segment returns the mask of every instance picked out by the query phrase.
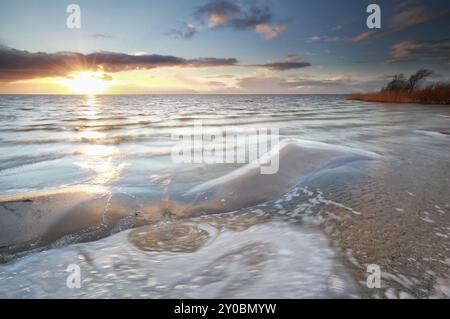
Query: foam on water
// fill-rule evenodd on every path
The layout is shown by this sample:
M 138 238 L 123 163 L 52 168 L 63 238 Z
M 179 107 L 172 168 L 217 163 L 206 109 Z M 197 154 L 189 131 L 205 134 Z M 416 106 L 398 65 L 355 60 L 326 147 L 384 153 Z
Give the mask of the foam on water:
M 23 258 L 15 263 L 0 266 L 0 295 L 9 298 L 15 297 L 84 298 L 98 297 L 185 298 L 304 298 L 351 297 L 356 295 L 356 290 L 342 266 L 336 261 L 334 252 L 330 249 L 324 236 L 311 229 L 278 222 L 272 222 L 253 226 L 241 231 L 226 230 L 217 234 L 199 249 L 189 252 L 149 251 L 127 240 L 128 232 L 123 232 L 96 242 L 74 245 L 63 248 L 43 252 Z M 76 263 L 81 267 L 82 285 L 81 289 L 70 289 L 66 287 L 66 279 L 69 274 L 65 270 L 68 265 Z M 151 230 L 144 228 L 133 231 L 144 233 Z M 194 227 L 211 227 L 200 222 Z

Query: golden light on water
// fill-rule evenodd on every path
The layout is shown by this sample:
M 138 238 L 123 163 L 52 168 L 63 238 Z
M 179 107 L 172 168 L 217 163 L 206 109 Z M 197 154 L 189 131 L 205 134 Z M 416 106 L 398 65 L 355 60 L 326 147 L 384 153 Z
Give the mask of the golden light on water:
M 106 76 L 102 71 L 96 72 L 80 72 L 73 74 L 69 77 L 59 82 L 69 89 L 74 93 L 79 94 L 92 95 L 105 93 L 104 92 L 108 89 L 114 84 L 114 81 Z
M 80 128 L 82 129 L 76 134 L 84 143 L 78 150 L 83 160 L 76 163 L 79 167 L 91 173 L 88 183 L 98 185 L 104 185 L 119 179 L 123 171 L 129 164 L 115 161 L 114 158 L 120 156 L 120 151 L 118 147 L 114 145 L 104 145 L 101 141 L 109 135 L 105 132 L 100 132 L 87 125 Z M 103 123 L 98 116 L 102 113 L 101 104 L 99 98 L 92 94 L 87 96 L 83 106 L 76 109 L 79 117 L 84 117 L 88 118 L 91 124 L 100 125 Z
M 106 137 L 106 134 L 102 132 L 100 132 L 93 130 L 88 130 L 79 133 L 79 137 L 83 139 L 92 140 L 100 139 Z

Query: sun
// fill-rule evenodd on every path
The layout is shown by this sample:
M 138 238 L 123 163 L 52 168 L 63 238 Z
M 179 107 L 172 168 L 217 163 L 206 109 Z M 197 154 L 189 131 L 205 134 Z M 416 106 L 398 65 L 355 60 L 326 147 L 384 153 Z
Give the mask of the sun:
M 101 71 L 96 72 L 79 72 L 72 74 L 67 78 L 59 82 L 68 88 L 74 93 L 77 94 L 94 95 L 103 93 L 115 83 L 105 74 Z

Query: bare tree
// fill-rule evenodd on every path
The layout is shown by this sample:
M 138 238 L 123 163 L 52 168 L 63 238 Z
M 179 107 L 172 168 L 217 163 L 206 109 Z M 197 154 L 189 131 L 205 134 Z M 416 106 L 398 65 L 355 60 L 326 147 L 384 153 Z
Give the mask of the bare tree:
M 413 92 L 417 87 L 419 83 L 427 77 L 433 74 L 433 72 L 429 70 L 425 69 L 421 69 L 411 76 L 408 81 L 409 89 L 410 92 Z
M 393 78 L 387 85 L 383 90 L 384 91 L 400 91 L 407 90 L 409 86 L 408 82 L 403 74 L 395 74 Z

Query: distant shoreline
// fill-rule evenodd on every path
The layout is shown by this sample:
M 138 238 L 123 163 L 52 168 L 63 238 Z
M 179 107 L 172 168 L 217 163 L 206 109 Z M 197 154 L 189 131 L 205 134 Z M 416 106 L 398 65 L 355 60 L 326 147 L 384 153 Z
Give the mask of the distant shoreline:
M 433 71 L 425 69 L 421 69 L 407 78 L 402 74 L 398 74 L 394 75 L 392 80 L 379 92 L 367 93 L 348 95 L 347 100 L 356 100 L 373 102 L 394 103 L 434 104 L 435 105 L 450 105 L 450 83 L 446 82 L 440 82 L 432 83 L 427 86 L 421 88 L 420 83 L 424 81 L 427 77 L 433 75 Z
M 348 95 L 346 100 L 356 100 L 370 102 L 393 103 L 408 103 L 419 104 L 442 105 L 450 105 L 450 96 L 444 96 L 426 95 L 425 89 L 415 92 L 411 93 L 405 92 L 385 92 L 365 93 Z

